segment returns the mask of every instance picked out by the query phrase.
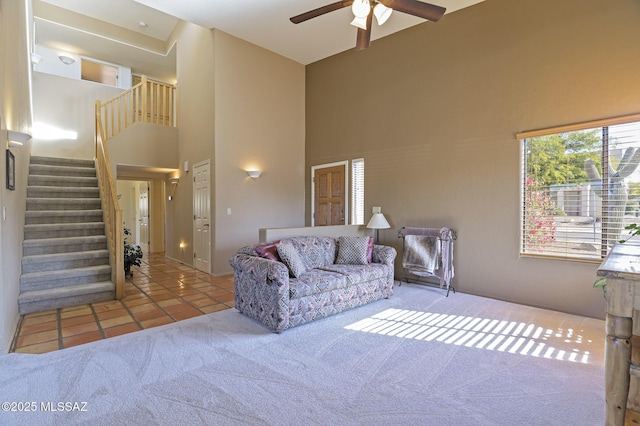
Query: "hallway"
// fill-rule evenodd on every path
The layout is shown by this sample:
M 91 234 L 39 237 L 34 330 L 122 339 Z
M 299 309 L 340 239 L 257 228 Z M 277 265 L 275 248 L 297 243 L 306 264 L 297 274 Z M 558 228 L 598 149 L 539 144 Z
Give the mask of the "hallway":
M 127 277 L 125 285 L 125 299 L 115 300 L 46 311 L 22 316 L 10 352 L 40 354 L 166 324 L 234 307 L 233 276 L 214 277 L 173 260 L 166 258 L 163 253 L 144 254 L 141 267 L 133 267 L 134 276 Z

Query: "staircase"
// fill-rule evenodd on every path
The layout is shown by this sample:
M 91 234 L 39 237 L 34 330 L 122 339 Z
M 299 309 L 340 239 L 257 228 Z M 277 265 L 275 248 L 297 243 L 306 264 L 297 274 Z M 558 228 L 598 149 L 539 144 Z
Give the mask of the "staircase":
M 107 300 L 115 299 L 115 286 L 111 280 L 111 269 L 97 177 L 93 160 L 64 159 L 32 156 L 29 172 L 25 221 L 22 266 L 22 274 L 20 280 L 19 311 L 21 315 L 29 313 Z

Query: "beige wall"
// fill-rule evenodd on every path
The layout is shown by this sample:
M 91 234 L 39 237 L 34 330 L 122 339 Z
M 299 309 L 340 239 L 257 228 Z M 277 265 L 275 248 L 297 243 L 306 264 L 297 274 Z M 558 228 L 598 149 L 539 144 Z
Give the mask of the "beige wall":
M 107 140 L 106 144 L 113 175 L 117 176 L 117 166 L 151 167 L 155 168 L 178 169 L 178 129 L 143 123 L 136 123 L 125 131 Z
M 0 145 L 3 149 L 0 161 L 0 339 L 0 353 L 8 352 L 19 317 L 17 300 L 19 292 L 19 284 L 26 199 L 26 185 L 30 152 L 32 144 L 28 141 L 22 148 L 10 148 L 15 156 L 16 173 L 15 177 L 16 191 L 6 190 L 5 178 L 6 174 L 5 149 L 7 145 L 6 130 L 10 130 L 31 133 L 31 94 L 29 50 L 30 42 L 26 26 L 27 18 L 31 16 L 30 1 L 0 0 L 0 30 L 1 34 L 0 53 L 0 121 Z
M 242 245 L 257 242 L 259 227 L 302 226 L 304 218 L 304 66 L 219 31 L 209 31 L 188 23 L 181 23 L 175 34 L 177 46 L 180 181 L 172 191 L 174 199 L 167 203 L 167 256 L 193 265 L 193 187 L 191 174 L 196 163 L 209 160 L 211 173 L 211 273 L 215 275 L 232 273 L 227 259 Z M 249 167 L 263 169 L 263 176 L 254 181 L 248 178 L 244 170 Z M 183 172 L 184 161 L 189 161 L 191 172 Z M 179 247 L 180 241 L 187 243 L 183 252 Z
M 33 77 L 34 94 L 33 96 L 34 122 L 40 122 L 57 127 L 63 130 L 77 132 L 78 136 L 76 140 L 47 140 L 34 138 L 33 145 L 33 155 L 69 158 L 94 159 L 95 109 L 96 100 L 105 101 L 122 92 L 121 89 L 102 84 L 43 73 L 34 72 Z
M 193 198 L 192 170 L 194 164 L 207 160 L 214 161 L 214 68 L 214 35 L 212 31 L 186 22 L 181 22 L 174 35 L 177 41 L 177 78 L 178 82 L 177 102 L 179 129 L 178 139 L 179 143 L 178 162 L 180 170 L 180 180 L 173 192 L 173 202 L 167 202 L 166 209 L 167 216 L 166 251 L 167 256 L 191 265 L 193 264 Z M 182 166 L 186 160 L 190 163 L 190 172 L 185 172 Z M 184 250 L 179 247 L 180 242 L 186 242 Z M 211 197 L 213 201 L 214 192 L 212 187 Z
M 302 65 L 222 32 L 216 30 L 215 83 L 216 102 L 215 231 L 215 246 L 214 273 L 218 274 L 232 272 L 227 259 L 242 245 L 258 242 L 258 228 L 303 226 L 304 222 L 304 85 L 305 71 Z M 264 173 L 253 181 L 244 171 L 256 168 Z
M 360 52 L 350 51 L 307 66 L 306 179 L 309 186 L 309 168 L 316 164 L 365 157 L 365 196 L 367 216 L 373 206 L 381 206 L 393 228 L 380 232 L 381 242 L 402 248 L 396 232 L 403 226 L 451 227 L 459 232 L 455 255 L 456 285 L 460 291 L 595 317 L 604 316 L 604 301 L 601 290 L 592 288 L 598 264 L 519 258 L 519 146 L 515 132 L 639 112 L 640 95 L 638 25 L 640 21 L 640 3 L 634 0 L 615 1 L 615 7 L 607 0 L 490 0 L 444 17 L 439 23 L 425 23 L 373 43 L 371 48 Z M 310 203 L 307 196 L 307 224 Z

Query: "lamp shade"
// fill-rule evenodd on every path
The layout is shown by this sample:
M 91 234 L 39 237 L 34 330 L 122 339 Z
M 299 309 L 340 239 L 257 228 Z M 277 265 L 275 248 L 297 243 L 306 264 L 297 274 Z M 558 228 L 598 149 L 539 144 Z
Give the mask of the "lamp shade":
M 365 17 L 357 17 L 356 15 L 350 24 L 354 26 L 362 29 L 365 30 L 367 29 L 367 18 Z
M 379 26 L 385 23 L 391 15 L 392 11 L 392 9 L 387 7 L 380 3 L 378 3 L 374 8 L 374 16 L 375 16 Z
M 367 228 L 372 229 L 386 229 L 390 228 L 390 225 L 383 214 L 381 213 L 374 213 L 371 218 L 367 225 Z
M 355 16 L 361 18 L 366 18 L 367 16 L 370 12 L 371 7 L 369 1 L 370 0 L 355 0 L 352 5 L 352 11 Z

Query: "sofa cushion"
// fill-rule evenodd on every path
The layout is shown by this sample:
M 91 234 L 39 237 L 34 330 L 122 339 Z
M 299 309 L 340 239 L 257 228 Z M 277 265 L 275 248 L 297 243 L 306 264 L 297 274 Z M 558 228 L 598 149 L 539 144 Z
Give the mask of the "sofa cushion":
M 331 265 L 323 268 L 324 271 L 337 273 L 347 277 L 348 285 L 356 284 L 381 278 L 386 276 L 389 272 L 389 267 L 386 265 L 378 263 L 371 263 L 366 265 L 338 264 Z
M 280 242 L 280 239 L 271 243 L 264 244 L 255 246 L 255 251 L 258 256 L 272 260 L 277 261 L 281 261 L 280 257 L 277 250 L 277 246 Z
M 365 265 L 369 263 L 368 258 L 368 252 L 370 240 L 370 237 L 341 236 L 338 240 L 338 254 L 335 263 L 338 264 L 344 264 Z
M 303 237 L 297 237 L 282 239 L 282 243 L 290 243 L 295 247 L 300 257 L 305 264 L 307 270 L 313 269 L 333 264 L 336 257 L 336 241 L 333 237 L 317 236 L 305 236 Z
M 291 299 L 295 299 L 336 290 L 345 289 L 351 286 L 384 278 L 388 275 L 389 271 L 388 265 L 372 263 L 365 265 L 330 265 L 326 267 L 318 269 L 308 270 L 295 279 L 291 279 L 289 283 L 289 293 Z
M 297 250 L 292 244 L 288 243 L 281 243 L 277 245 L 277 251 L 282 261 L 289 269 L 291 276 L 296 277 L 296 278 L 303 274 L 307 270 L 306 266 L 300 257 Z
M 338 289 L 343 289 L 351 285 L 348 277 L 342 274 L 330 271 L 319 269 L 313 269 L 305 272 L 295 279 L 291 279 L 289 283 L 289 294 L 291 299 L 295 299 Z

